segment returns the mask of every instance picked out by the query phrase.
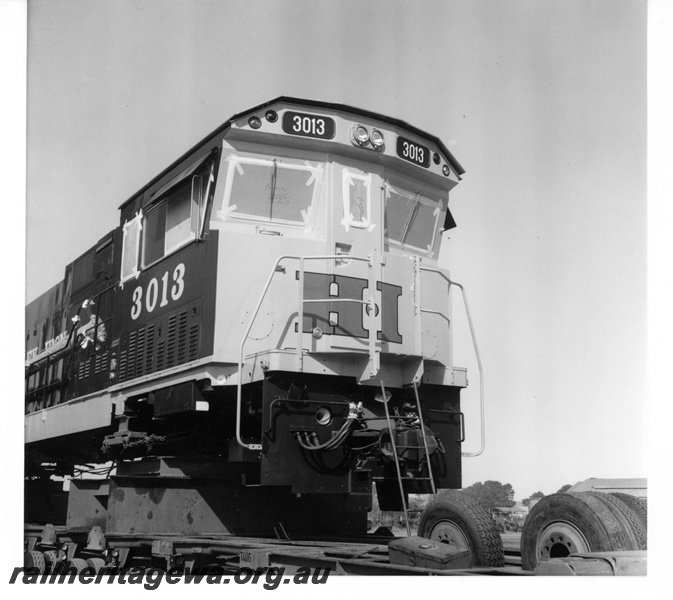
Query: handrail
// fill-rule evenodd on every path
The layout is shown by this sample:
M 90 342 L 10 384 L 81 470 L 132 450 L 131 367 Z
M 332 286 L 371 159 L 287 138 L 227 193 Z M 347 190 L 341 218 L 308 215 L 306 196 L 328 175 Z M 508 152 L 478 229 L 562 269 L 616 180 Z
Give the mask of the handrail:
M 276 272 L 281 262 L 287 259 L 300 261 L 300 276 L 299 283 L 301 300 L 298 312 L 298 327 L 299 341 L 297 347 L 297 351 L 300 369 L 301 370 L 303 358 L 303 306 L 306 301 L 303 297 L 303 287 L 304 270 L 303 265 L 305 260 L 351 260 L 372 263 L 371 257 L 366 258 L 344 254 L 336 255 L 301 256 L 289 255 L 281 255 L 274 264 L 253 313 L 240 345 L 239 350 L 237 391 L 236 418 L 236 440 L 239 445 L 250 450 L 257 451 L 262 449 L 261 444 L 248 444 L 241 439 L 241 423 L 243 364 L 243 357 L 244 347 L 256 318 Z M 352 300 L 357 302 L 368 303 L 364 301 Z M 370 315 L 375 315 L 373 308 Z M 370 339 L 372 334 L 370 326 Z M 370 290 L 372 297 L 374 292 Z
M 480 387 L 480 415 L 481 425 L 480 429 L 481 441 L 479 451 L 475 453 L 463 452 L 461 456 L 470 457 L 476 457 L 482 454 L 485 448 L 485 419 L 484 396 L 484 384 L 483 369 L 476 338 L 466 293 L 464 287 L 460 284 L 452 280 L 441 270 L 437 268 L 420 266 L 421 270 L 437 273 L 451 285 L 457 286 L 461 291 L 465 308 L 472 339 L 479 371 Z

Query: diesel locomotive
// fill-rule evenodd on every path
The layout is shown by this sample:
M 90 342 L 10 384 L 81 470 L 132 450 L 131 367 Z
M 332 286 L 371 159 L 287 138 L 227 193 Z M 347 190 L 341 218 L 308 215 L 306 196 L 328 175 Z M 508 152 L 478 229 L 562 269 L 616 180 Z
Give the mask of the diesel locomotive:
M 466 370 L 453 364 L 451 278 L 437 263 L 443 231 L 454 227 L 448 196 L 465 171 L 439 139 L 399 120 L 345 105 L 281 97 L 236 115 L 186 153 L 121 205 L 119 225 L 65 268 L 63 280 L 26 307 L 26 522 L 64 525 L 70 533 L 98 527 L 109 534 L 214 534 L 300 536 L 365 533 L 374 489 L 381 509 L 407 511 L 409 494 L 461 488 L 461 461 L 465 427 L 459 392 L 468 384 Z

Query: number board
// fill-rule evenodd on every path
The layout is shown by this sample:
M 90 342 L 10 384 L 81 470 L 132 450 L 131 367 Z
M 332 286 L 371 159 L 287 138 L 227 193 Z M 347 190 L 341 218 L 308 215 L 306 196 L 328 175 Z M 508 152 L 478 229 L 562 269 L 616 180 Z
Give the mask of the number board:
M 301 113 L 289 111 L 284 113 L 282 123 L 283 132 L 290 134 L 325 139 L 330 139 L 334 137 L 336 128 L 335 121 L 331 118 L 318 115 Z
M 397 152 L 398 156 L 413 163 L 427 168 L 430 164 L 430 151 L 426 146 L 409 140 L 401 136 L 397 138 Z

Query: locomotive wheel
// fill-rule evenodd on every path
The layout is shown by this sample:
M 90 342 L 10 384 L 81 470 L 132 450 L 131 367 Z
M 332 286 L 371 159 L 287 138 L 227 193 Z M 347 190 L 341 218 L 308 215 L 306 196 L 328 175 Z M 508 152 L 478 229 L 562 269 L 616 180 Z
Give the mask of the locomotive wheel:
M 631 509 L 631 511 L 635 513 L 640 521 L 646 534 L 647 530 L 647 502 L 645 498 L 639 498 L 629 494 L 615 492 L 610 494 L 619 499 Z
M 496 524 L 493 519 L 477 500 L 454 490 L 447 490 L 440 493 L 427 507 L 422 514 L 418 530 L 419 536 L 450 545 L 459 550 L 469 550 L 471 554 L 471 566 L 496 567 L 504 566 L 504 553 L 501 538 Z
M 539 563 L 554 558 L 566 557 L 574 553 L 629 550 L 641 550 L 644 538 L 642 526 L 622 502 L 608 494 L 592 492 L 554 494 L 544 498 L 534 505 L 527 518 L 522 531 L 521 544 L 522 569 L 527 570 L 534 570 Z
M 38 574 L 43 574 L 46 569 L 46 564 L 44 556 L 41 552 L 35 550 L 28 552 L 24 553 L 24 568 L 33 568 L 37 569 Z

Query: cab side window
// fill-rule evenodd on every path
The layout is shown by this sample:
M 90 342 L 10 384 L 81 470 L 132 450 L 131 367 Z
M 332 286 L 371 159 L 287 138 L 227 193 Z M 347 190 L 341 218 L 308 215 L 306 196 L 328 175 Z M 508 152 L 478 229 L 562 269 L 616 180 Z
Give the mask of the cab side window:
M 192 178 L 187 178 L 171 189 L 159 202 L 147 210 L 143 226 L 143 237 L 142 260 L 143 267 L 147 267 L 195 238 L 197 230 L 199 212 L 197 202 L 192 196 Z

